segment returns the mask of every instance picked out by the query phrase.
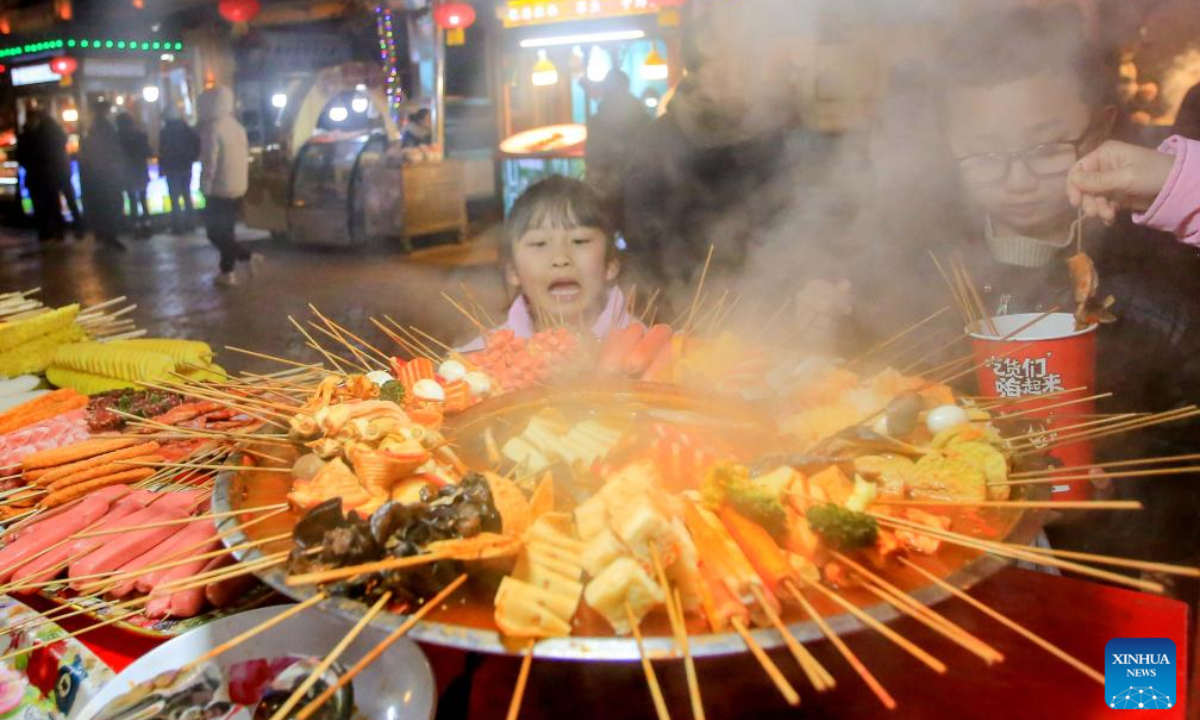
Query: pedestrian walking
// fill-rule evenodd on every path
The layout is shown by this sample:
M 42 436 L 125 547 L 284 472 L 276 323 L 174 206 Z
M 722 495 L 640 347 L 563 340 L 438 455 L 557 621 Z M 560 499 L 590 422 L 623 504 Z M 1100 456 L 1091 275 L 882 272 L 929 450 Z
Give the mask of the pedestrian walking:
M 197 107 L 201 145 L 201 188 L 206 198 L 205 221 L 207 237 L 220 253 L 220 272 L 213 281 L 218 285 L 233 286 L 239 283 L 235 270 L 238 262 L 249 263 L 251 273 L 255 273 L 263 258 L 238 244 L 235 231 L 239 207 L 248 186 L 248 142 L 245 128 L 234 116 L 234 100 L 232 91 L 226 87 L 217 87 L 204 92 L 198 99 Z
M 167 184 L 170 203 L 170 214 L 171 232 L 181 235 L 194 227 L 194 211 L 191 189 L 194 163 L 200 159 L 200 137 L 183 119 L 172 116 L 167 119 L 159 135 L 159 169 Z

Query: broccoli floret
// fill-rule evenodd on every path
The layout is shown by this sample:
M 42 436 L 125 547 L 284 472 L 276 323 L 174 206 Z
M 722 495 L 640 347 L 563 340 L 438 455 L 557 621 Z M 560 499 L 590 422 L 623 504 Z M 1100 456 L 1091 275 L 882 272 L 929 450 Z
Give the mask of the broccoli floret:
M 782 538 L 787 533 L 787 517 L 783 502 L 783 496 L 793 477 L 793 472 L 788 468 L 781 468 L 771 473 L 752 478 L 747 467 L 720 462 L 710 470 L 702 484 L 701 490 L 706 505 L 716 508 L 726 504 L 760 525 L 776 538 Z
M 385 383 L 380 387 L 379 399 L 393 402 L 399 405 L 403 404 L 406 395 L 404 385 L 397 381 L 393 380 Z
M 825 544 L 836 550 L 856 550 L 872 546 L 878 538 L 878 525 L 874 518 L 863 513 L 854 511 L 833 503 L 811 506 L 806 513 L 806 517 L 811 527 Z

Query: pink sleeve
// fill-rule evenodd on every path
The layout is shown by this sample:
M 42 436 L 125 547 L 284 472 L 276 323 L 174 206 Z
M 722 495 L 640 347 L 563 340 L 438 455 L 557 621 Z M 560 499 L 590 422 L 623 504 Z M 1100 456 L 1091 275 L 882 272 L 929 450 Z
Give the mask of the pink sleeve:
M 1133 218 L 1136 223 L 1158 230 L 1172 233 L 1182 242 L 1193 245 L 1200 245 L 1200 142 L 1174 135 L 1162 143 L 1158 148 L 1160 152 L 1176 155 L 1176 161 L 1166 182 L 1153 203 L 1145 213 L 1134 214 Z

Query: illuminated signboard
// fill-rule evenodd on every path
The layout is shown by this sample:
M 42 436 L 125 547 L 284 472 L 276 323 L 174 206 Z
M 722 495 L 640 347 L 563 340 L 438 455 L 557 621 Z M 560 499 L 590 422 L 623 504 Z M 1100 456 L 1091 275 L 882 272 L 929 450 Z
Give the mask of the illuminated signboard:
M 52 70 L 49 62 L 27 66 L 15 67 L 11 69 L 11 81 L 14 86 L 22 86 L 53 82 L 58 82 L 62 76 Z
M 656 13 L 660 9 L 657 0 L 508 0 L 498 11 L 499 16 L 506 28 L 510 28 L 550 23 L 638 15 Z

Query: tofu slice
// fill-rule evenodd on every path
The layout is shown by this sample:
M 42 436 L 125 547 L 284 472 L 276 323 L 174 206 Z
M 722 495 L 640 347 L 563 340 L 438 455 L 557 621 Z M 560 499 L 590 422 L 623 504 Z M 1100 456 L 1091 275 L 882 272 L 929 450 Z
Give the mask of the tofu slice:
M 602 615 L 619 635 L 629 634 L 631 630 L 625 610 L 625 602 L 629 603 L 634 616 L 639 621 L 654 606 L 663 602 L 665 598 L 660 588 L 649 576 L 637 562 L 626 556 L 615 561 L 589 583 L 584 590 L 584 598 L 588 605 Z
M 587 543 L 581 556 L 581 564 L 585 571 L 594 578 L 598 576 L 617 559 L 627 554 L 628 550 L 620 541 L 612 530 L 606 528 Z

